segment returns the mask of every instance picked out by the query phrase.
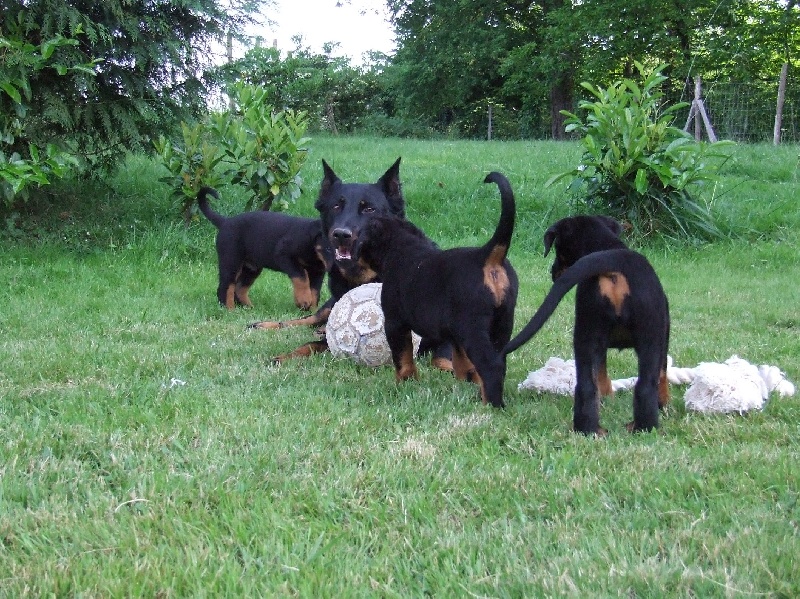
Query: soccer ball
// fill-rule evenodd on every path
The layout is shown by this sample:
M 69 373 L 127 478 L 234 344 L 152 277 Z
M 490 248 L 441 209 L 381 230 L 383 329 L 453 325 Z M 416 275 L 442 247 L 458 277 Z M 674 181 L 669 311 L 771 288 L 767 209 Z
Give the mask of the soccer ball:
M 336 357 L 347 357 L 362 365 L 375 366 L 391 364 L 391 354 L 384 330 L 384 318 L 380 303 L 382 283 L 369 283 L 357 287 L 351 290 L 335 303 L 328 318 L 325 335 L 331 353 Z M 416 333 L 412 333 L 415 355 L 418 349 L 421 339 Z

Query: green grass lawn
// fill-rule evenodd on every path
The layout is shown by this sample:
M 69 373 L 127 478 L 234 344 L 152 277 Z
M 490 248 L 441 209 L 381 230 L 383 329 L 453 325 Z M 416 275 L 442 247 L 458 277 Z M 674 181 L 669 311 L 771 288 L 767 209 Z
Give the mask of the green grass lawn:
M 371 369 L 325 355 L 276 367 L 269 358 L 312 338 L 310 330 L 252 331 L 249 322 L 295 316 L 289 280 L 278 273 L 263 273 L 250 293 L 256 307 L 227 312 L 216 303 L 214 228 L 202 219 L 185 231 L 152 162 L 134 157 L 105 183 L 60 185 L 50 202 L 32 203 L 0 240 L 0 280 L 4 280 L 0 320 L 0 596 L 110 596 L 533 597 L 795 597 L 800 595 L 800 397 L 771 397 L 764 411 L 740 416 L 704 416 L 686 411 L 679 386 L 656 434 L 629 435 L 623 426 L 631 417 L 630 391 L 606 401 L 601 416 L 610 436 L 590 439 L 570 433 L 572 398 L 517 390 L 517 384 L 552 356 L 571 357 L 571 295 L 537 337 L 509 358 L 504 412 L 481 405 L 475 387 L 422 364 L 420 380 L 396 385 L 391 367 Z M 654 244 L 639 248 L 651 259 L 669 296 L 672 316 L 671 356 L 680 367 L 737 355 L 757 364 L 775 364 L 800 384 L 800 178 L 797 147 L 741 146 L 716 187 L 704 192 L 730 239 L 703 246 Z M 495 143 L 321 138 L 315 141 L 303 173 L 307 186 L 293 212 L 311 215 L 324 157 L 345 181 L 374 181 L 400 155 L 409 216 L 443 247 L 484 243 L 500 214 L 496 188 L 480 183 L 488 170 L 503 170 L 517 193 L 519 216 L 511 256 L 521 281 L 516 330 L 529 318 L 549 288 L 549 260 L 542 257 L 541 234 L 552 221 L 571 212 L 563 187 L 544 188 L 546 179 L 576 163 L 579 146 L 552 142 Z M 634 355 L 627 351 L 610 356 L 612 378 L 635 375 Z M 245 199 L 234 191 L 222 189 L 221 213 L 241 211 Z

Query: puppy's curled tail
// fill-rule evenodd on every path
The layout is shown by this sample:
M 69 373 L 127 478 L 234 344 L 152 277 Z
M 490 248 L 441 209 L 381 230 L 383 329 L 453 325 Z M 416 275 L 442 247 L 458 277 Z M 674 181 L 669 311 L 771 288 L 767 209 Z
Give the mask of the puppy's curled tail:
M 499 247 L 503 247 L 501 259 L 505 257 L 509 248 L 513 232 L 515 220 L 515 201 L 511 185 L 505 176 L 498 172 L 493 171 L 488 174 L 484 180 L 484 183 L 494 183 L 498 186 L 501 197 L 501 214 L 495 231 L 492 237 L 484 246 L 487 258 L 491 254 Z
M 557 307 L 562 299 L 572 288 L 586 279 L 606 273 L 620 270 L 626 258 L 632 254 L 631 250 L 621 248 L 595 252 L 582 257 L 566 270 L 556 279 L 547 295 L 539 308 L 527 324 L 503 349 L 504 356 L 516 350 L 528 341 L 541 329 Z
M 204 187 L 199 190 L 197 197 L 197 202 L 200 210 L 204 215 L 216 228 L 220 228 L 220 227 L 226 219 L 225 217 L 215 212 L 209 205 L 207 196 L 210 195 L 219 200 L 219 197 L 217 191 L 210 187 Z

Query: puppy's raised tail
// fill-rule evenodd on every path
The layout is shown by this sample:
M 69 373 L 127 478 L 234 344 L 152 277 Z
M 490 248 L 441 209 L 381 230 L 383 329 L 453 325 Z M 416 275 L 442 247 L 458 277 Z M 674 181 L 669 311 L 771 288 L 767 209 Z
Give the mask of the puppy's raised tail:
M 199 209 L 204 215 L 218 230 L 227 218 L 217 213 L 210 207 L 207 196 L 210 195 L 219 200 L 219 197 L 217 191 L 210 187 L 204 187 L 199 190 L 197 197 L 197 201 Z
M 620 248 L 595 252 L 582 257 L 560 275 L 555 281 L 540 307 L 521 331 L 512 339 L 508 343 L 503 350 L 504 356 L 516 350 L 528 341 L 541 329 L 557 307 L 565 295 L 575 286 L 585 280 L 605 273 L 621 271 L 625 262 L 635 253 L 628 249 Z
M 511 185 L 505 176 L 498 172 L 490 172 L 485 178 L 484 183 L 494 183 L 498 186 L 501 197 L 501 214 L 495 232 L 489 241 L 483 246 L 486 253 L 486 260 L 493 253 L 498 260 L 504 259 L 508 251 L 513 233 L 515 218 L 515 201 Z

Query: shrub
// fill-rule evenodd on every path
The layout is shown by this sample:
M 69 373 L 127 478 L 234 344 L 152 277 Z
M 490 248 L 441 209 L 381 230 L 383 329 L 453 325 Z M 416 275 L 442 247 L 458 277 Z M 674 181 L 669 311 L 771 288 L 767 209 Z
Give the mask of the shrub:
M 179 200 L 186 225 L 192 220 L 195 197 L 202 186 L 218 187 L 227 184 L 241 185 L 250 192 L 246 209 L 251 209 L 258 202 L 263 210 L 274 208 L 285 209 L 300 196 L 302 181 L 299 172 L 307 157 L 306 145 L 310 139 L 304 136 L 308 123 L 306 115 L 289 110 L 278 111 L 268 104 L 266 90 L 257 86 L 238 85 L 234 87 L 239 110 L 209 116 L 207 120 L 192 126 L 182 123 L 183 145 L 176 145 L 162 135 L 154 144 L 158 156 L 170 174 L 161 180 L 172 186 L 174 196 Z
M 243 184 L 252 194 L 248 204 L 249 209 L 256 199 L 260 200 L 262 209 L 269 210 L 274 204 L 283 211 L 300 196 L 302 181 L 299 172 L 307 157 L 306 145 L 311 139 L 304 136 L 308 126 L 308 118 L 306 112 L 296 112 L 290 109 L 277 110 L 268 103 L 268 91 L 259 86 L 236 84 L 234 90 L 239 108 L 239 113 L 229 113 L 217 119 L 215 129 L 235 172 L 232 183 Z
M 225 155 L 218 144 L 213 140 L 211 130 L 205 122 L 192 125 L 181 123 L 182 145 L 176 145 L 162 135 L 154 144 L 157 154 L 171 175 L 159 179 L 172 187 L 172 194 L 179 205 L 186 225 L 189 225 L 193 217 L 193 208 L 198 191 L 203 186 L 217 187 L 225 184 L 230 180 L 229 169 L 218 168 Z
M 661 74 L 662 66 L 647 74 L 638 61 L 636 66 L 643 80 L 641 86 L 631 79 L 623 79 L 606 88 L 596 87 L 588 83 L 580 84 L 596 99 L 579 103 L 579 108 L 586 112 L 585 120 L 570 112 L 562 111 L 566 118 L 566 131 L 580 133 L 584 152 L 578 168 L 553 176 L 546 185 L 572 176 L 570 189 L 576 193 L 582 209 L 605 213 L 631 225 L 636 236 L 645 237 L 656 233 L 670 237 L 709 239 L 721 235 L 706 204 L 698 200 L 693 193 L 702 184 L 716 181 L 719 166 L 729 156 L 725 153 L 731 142 L 704 143 L 696 141 L 687 133 L 673 125 L 676 113 L 688 105 L 683 102 L 664 109 L 659 85 L 667 79 Z

